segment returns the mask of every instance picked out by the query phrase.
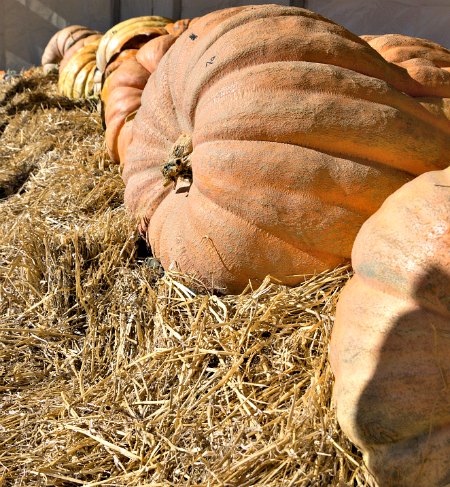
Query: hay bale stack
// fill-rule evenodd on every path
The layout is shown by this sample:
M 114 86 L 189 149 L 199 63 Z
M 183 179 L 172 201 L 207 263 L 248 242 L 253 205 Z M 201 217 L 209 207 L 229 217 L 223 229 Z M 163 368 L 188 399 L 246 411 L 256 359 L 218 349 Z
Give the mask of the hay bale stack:
M 192 291 L 198 284 L 191 278 L 168 271 L 162 278 L 139 250 L 137 234 L 123 207 L 123 185 L 116 165 L 110 165 L 104 147 L 100 118 L 87 101 L 71 101 L 56 94 L 56 79 L 37 70 L 28 78 L 0 84 L 0 112 L 3 121 L 0 137 L 1 178 L 0 223 L 0 404 L 1 455 L 0 477 L 5 485 L 205 485 L 250 486 L 369 485 L 360 455 L 339 430 L 331 406 L 331 374 L 327 359 L 327 348 L 337 295 L 349 276 L 349 268 L 340 268 L 314 277 L 292 290 L 266 280 L 260 288 L 239 296 L 220 296 Z

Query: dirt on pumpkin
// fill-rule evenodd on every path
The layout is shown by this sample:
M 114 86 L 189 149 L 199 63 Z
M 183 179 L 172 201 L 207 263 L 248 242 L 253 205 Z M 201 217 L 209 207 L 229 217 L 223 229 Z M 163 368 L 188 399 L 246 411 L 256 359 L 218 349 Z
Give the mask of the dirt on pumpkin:
M 57 94 L 56 77 L 34 69 L 24 76 L 0 82 L 0 486 L 323 486 L 367 486 L 371 481 L 358 452 L 340 431 L 331 404 L 332 376 L 326 355 L 337 297 L 351 270 L 347 266 L 313 277 L 297 288 L 286 288 L 266 280 L 259 289 L 249 289 L 240 296 L 219 296 L 191 291 L 199 285 L 192 278 L 172 272 L 162 273 L 150 264 L 147 251 L 123 205 L 123 186 L 118 167 L 107 158 L 101 121 L 91 101 L 73 102 Z

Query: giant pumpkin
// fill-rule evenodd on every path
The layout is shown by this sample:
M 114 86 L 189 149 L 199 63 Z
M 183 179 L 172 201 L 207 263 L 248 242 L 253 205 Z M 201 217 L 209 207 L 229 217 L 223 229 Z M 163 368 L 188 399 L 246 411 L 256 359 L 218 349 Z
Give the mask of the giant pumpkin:
M 334 396 L 339 424 L 353 442 L 362 449 L 366 463 L 381 487 L 443 487 L 450 484 L 450 179 L 450 168 L 426 173 L 405 185 L 387 199 L 382 206 L 362 227 L 356 238 L 352 253 L 352 263 L 355 274 L 340 294 L 330 348 L 331 365 L 335 376 Z
M 305 274 L 322 271 L 349 258 L 355 236 L 363 222 L 378 209 L 387 196 L 417 175 L 447 165 L 450 149 L 450 123 L 430 113 L 406 93 L 427 96 L 427 87 L 412 79 L 405 70 L 387 62 L 363 40 L 331 21 L 304 9 L 271 5 L 232 8 L 212 13 L 199 19 L 183 33 L 165 56 L 145 87 L 138 112 L 133 122 L 133 139 L 128 149 L 123 173 L 126 205 L 135 216 L 155 255 L 162 263 L 196 275 L 209 287 L 238 293 L 251 280 L 258 284 L 268 273 L 289 286 L 300 282 Z

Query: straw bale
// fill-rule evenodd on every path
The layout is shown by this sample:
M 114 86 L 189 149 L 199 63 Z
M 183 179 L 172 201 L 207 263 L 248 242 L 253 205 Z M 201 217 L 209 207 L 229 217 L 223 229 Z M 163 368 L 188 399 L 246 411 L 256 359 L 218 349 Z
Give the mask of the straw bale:
M 240 296 L 209 295 L 193 278 L 155 267 L 146 253 L 123 206 L 123 185 L 116 165 L 111 164 L 105 152 L 101 122 L 89 102 L 75 102 L 57 96 L 55 79 L 37 69 L 28 76 L 0 84 L 0 486 L 254 486 L 370 486 L 370 479 L 357 450 L 342 436 L 331 406 L 332 377 L 326 354 L 338 292 L 351 274 L 346 266 L 312 277 L 296 288 L 281 287 L 268 278 L 258 289 L 248 289 Z

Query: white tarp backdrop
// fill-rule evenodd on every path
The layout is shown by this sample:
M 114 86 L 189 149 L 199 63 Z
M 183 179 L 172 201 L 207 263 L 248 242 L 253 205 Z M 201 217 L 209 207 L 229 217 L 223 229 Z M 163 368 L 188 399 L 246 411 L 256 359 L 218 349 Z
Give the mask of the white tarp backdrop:
M 141 15 L 161 15 L 176 19 L 203 15 L 211 11 L 237 5 L 274 3 L 306 7 L 323 15 L 343 25 L 356 34 L 368 34 L 401 33 L 431 39 L 450 49 L 450 0 L 288 0 L 282 1 L 246 0 L 0 0 L 0 69 L 19 69 L 39 64 L 43 49 L 52 35 L 64 26 L 72 24 L 80 24 L 103 32 L 121 20 Z

